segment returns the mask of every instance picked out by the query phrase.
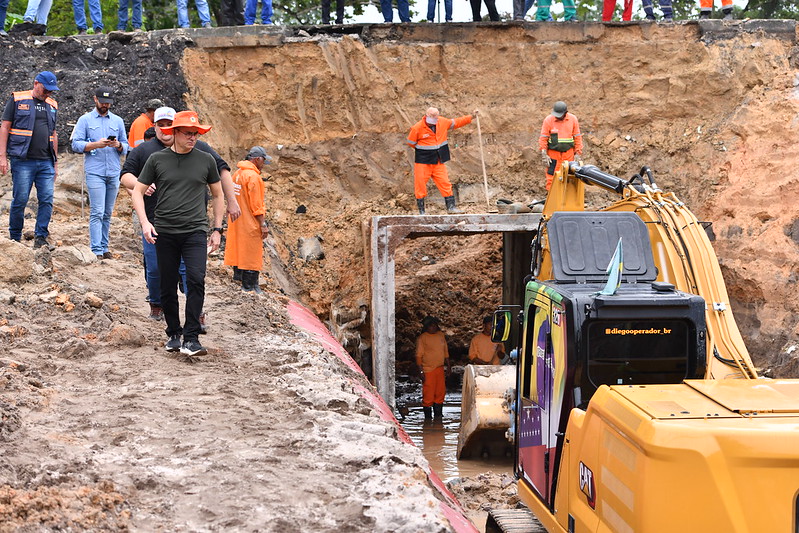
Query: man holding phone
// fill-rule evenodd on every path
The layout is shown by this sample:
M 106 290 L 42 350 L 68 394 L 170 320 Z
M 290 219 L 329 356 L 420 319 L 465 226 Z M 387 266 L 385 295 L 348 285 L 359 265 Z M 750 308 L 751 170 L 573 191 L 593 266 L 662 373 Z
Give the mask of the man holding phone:
M 112 88 L 100 86 L 94 94 L 95 109 L 81 116 L 76 124 L 71 137 L 71 145 L 74 152 L 84 154 L 84 168 L 90 204 L 89 232 L 91 249 L 99 260 L 113 258 L 108 244 L 111 218 L 119 186 L 119 178 L 121 166 L 120 159 L 129 149 L 123 119 L 109 111 L 114 100 Z

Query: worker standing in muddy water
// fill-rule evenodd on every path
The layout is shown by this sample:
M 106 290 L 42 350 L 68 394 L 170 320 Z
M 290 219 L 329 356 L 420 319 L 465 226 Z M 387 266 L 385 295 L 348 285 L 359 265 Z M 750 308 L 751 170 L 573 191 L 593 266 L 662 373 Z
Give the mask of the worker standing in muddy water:
M 504 347 L 502 343 L 496 343 L 491 340 L 491 336 L 492 316 L 487 316 L 483 318 L 482 331 L 472 338 L 469 349 L 468 357 L 471 364 L 482 365 L 499 365 L 501 360 L 501 356 L 504 356 Z
M 427 193 L 427 182 L 432 178 L 445 201 L 447 213 L 457 214 L 464 213 L 456 205 L 450 181 L 445 163 L 450 160 L 450 152 L 447 137 L 450 130 L 469 124 L 478 113 L 476 109 L 473 115 L 468 115 L 454 119 L 448 119 L 440 116 L 438 108 L 430 107 L 423 118 L 412 127 L 408 136 L 407 144 L 415 149 L 414 182 L 414 189 L 419 214 L 425 215 L 425 200 Z
M 539 139 L 539 145 L 542 157 L 542 161 L 546 168 L 546 191 L 550 190 L 554 175 L 560 168 L 563 161 L 575 161 L 582 162 L 583 143 L 578 120 L 576 116 L 568 112 L 566 102 L 559 101 L 554 104 L 552 114 L 546 117 L 543 123 Z
M 95 109 L 81 116 L 74 127 L 71 137 L 71 146 L 74 153 L 84 153 L 84 168 L 86 185 L 88 190 L 90 203 L 89 232 L 91 249 L 98 259 L 111 259 L 112 255 L 109 249 L 109 238 L 111 219 L 119 187 L 119 178 L 121 166 L 120 157 L 128 151 L 127 137 L 122 119 L 109 110 L 114 101 L 112 90 L 108 87 L 99 87 L 95 93 L 94 99 Z
M 190 356 L 206 355 L 207 351 L 199 342 L 200 320 L 205 294 L 206 254 L 219 248 L 225 209 L 222 186 L 214 157 L 195 148 L 198 136 L 209 132 L 212 126 L 202 124 L 194 111 L 184 111 L 176 114 L 170 128 L 161 128 L 166 135 L 173 135 L 173 142 L 170 148 L 152 154 L 147 160 L 132 193 L 133 204 L 141 223 L 143 236 L 150 243 L 155 245 L 160 277 L 160 294 L 168 339 L 165 349 L 170 352 L 178 352 Z M 182 258 L 186 269 L 186 293 L 185 326 L 181 325 L 177 293 Z M 144 195 L 154 183 L 158 192 L 154 223 L 149 220 L 144 203 Z M 213 227 L 208 234 L 206 193 L 207 186 L 212 191 Z
M 265 219 L 264 184 L 260 174 L 264 166 L 271 163 L 272 159 L 261 146 L 254 146 L 249 151 L 245 159 L 237 164 L 238 169 L 232 176 L 234 190 L 241 209 L 241 216 L 235 221 L 229 224 L 226 245 L 224 263 L 233 267 L 235 281 L 241 281 L 243 291 L 261 293 L 259 285 L 259 275 L 263 265 L 263 240 L 269 235 Z
M 416 357 L 417 364 L 420 369 L 423 383 L 422 392 L 422 404 L 425 419 L 438 418 L 443 417 L 443 406 L 446 390 L 446 378 L 450 370 L 450 363 L 447 342 L 444 333 L 440 330 L 438 317 L 426 316 L 422 322 L 423 330 L 417 340 Z
M 0 124 L 0 174 L 6 175 L 10 165 L 12 176 L 12 200 L 9 210 L 9 235 L 11 240 L 20 241 L 24 224 L 24 215 L 32 187 L 36 187 L 38 204 L 36 218 L 34 248 L 46 246 L 52 249 L 47 240 L 53 207 L 54 184 L 57 173 L 57 148 L 58 144 L 56 128 L 58 103 L 49 96 L 58 89 L 57 78 L 52 72 L 42 71 L 35 78 L 32 90 L 14 92 L 6 103 Z

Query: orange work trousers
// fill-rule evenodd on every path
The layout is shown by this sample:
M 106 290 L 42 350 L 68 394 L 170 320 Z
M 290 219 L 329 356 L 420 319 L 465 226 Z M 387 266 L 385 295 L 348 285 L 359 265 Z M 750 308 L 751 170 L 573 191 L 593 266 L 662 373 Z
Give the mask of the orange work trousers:
M 416 199 L 424 199 L 427 195 L 426 184 L 432 178 L 435 184 L 443 197 L 453 196 L 451 183 L 448 178 L 447 168 L 444 163 L 430 164 L 425 164 L 415 163 L 414 170 L 414 190 Z
M 423 407 L 430 407 L 435 403 L 443 405 L 446 391 L 445 376 L 445 369 L 443 366 L 424 373 L 424 381 L 422 391 L 422 403 Z
M 561 167 L 563 161 L 574 161 L 574 149 L 571 149 L 565 152 L 562 152 L 554 150 L 547 150 L 547 154 L 550 159 L 556 161 L 556 164 L 553 169 L 552 164 L 547 168 L 546 177 L 546 190 L 549 191 L 552 184 L 554 175 Z

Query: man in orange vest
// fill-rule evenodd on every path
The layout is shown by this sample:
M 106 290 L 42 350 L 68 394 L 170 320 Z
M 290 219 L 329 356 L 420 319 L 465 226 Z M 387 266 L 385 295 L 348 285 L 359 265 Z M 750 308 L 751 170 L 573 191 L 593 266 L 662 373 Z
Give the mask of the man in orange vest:
M 233 279 L 242 282 L 242 291 L 260 293 L 259 275 L 263 265 L 263 252 L 262 242 L 268 235 L 267 225 L 265 221 L 264 186 L 260 173 L 265 165 L 271 163 L 272 159 L 261 146 L 255 146 L 249 150 L 245 160 L 238 163 L 238 169 L 232 176 L 234 192 L 241 208 L 241 216 L 229 224 L 224 263 L 233 267 L 234 273 Z
M 132 123 L 127 137 L 129 145 L 132 149 L 144 142 L 144 133 L 154 125 L 154 116 L 155 110 L 164 106 L 163 102 L 158 99 L 150 99 L 145 105 L 145 111 L 138 117 Z
M 449 372 L 450 363 L 447 342 L 444 334 L 439 327 L 439 321 L 436 317 L 428 316 L 422 320 L 423 331 L 417 340 L 416 357 L 417 365 L 420 369 L 423 383 L 422 394 L 422 403 L 425 419 L 431 419 L 434 413 L 437 418 L 443 417 L 443 406 L 446 390 L 446 376 Z
M 445 163 L 450 160 L 450 152 L 447 137 L 449 131 L 471 123 L 473 116 L 468 115 L 454 119 L 449 119 L 439 116 L 439 110 L 434 107 L 429 107 L 425 116 L 411 128 L 407 141 L 408 145 L 415 149 L 414 183 L 414 190 L 420 215 L 425 213 L 426 184 L 432 178 L 444 198 L 448 213 L 463 213 L 456 206 Z M 473 114 L 477 115 L 478 111 Z
M 491 334 L 492 316 L 486 316 L 483 320 L 483 324 L 482 331 L 471 340 L 468 356 L 471 364 L 484 365 L 500 365 L 500 354 L 504 355 L 504 346 L 500 343 L 493 342 L 491 338 Z
M 546 167 L 546 191 L 550 190 L 554 175 L 560 168 L 563 161 L 575 161 L 582 162 L 583 143 L 578 120 L 576 116 L 567 112 L 567 105 L 561 101 L 554 103 L 553 113 L 546 117 L 542 126 L 539 141 L 542 157 L 542 161 Z

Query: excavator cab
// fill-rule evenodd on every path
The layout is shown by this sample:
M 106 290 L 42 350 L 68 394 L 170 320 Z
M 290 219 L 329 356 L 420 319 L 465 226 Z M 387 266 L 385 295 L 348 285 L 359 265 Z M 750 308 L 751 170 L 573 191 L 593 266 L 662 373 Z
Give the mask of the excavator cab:
M 554 279 L 544 281 L 530 280 L 526 288 L 517 381 L 517 447 L 515 471 L 548 506 L 554 506 L 556 474 L 569 415 L 573 408 L 585 409 L 596 390 L 603 385 L 638 385 L 682 382 L 686 378 L 700 378 L 704 375 L 705 333 L 705 303 L 701 297 L 675 290 L 673 285 L 657 281 L 646 225 L 633 213 L 558 212 L 545 225 L 552 257 Z M 618 287 L 607 288 L 608 266 L 620 239 L 623 244 L 622 270 Z

